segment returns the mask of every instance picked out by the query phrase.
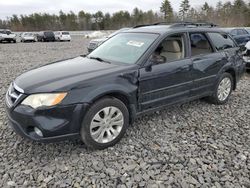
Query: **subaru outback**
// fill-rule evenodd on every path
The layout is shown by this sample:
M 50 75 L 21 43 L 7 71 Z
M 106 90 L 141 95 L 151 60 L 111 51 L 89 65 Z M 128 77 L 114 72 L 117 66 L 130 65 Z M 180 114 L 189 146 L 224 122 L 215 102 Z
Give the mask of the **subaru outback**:
M 6 95 L 6 109 L 10 124 L 17 133 L 32 140 L 43 142 L 50 142 L 73 138 L 81 138 L 88 148 L 103 149 L 115 145 L 124 135 L 127 128 L 138 116 L 173 104 L 182 103 L 201 98 L 206 98 L 211 102 L 218 105 L 225 104 L 229 99 L 231 92 L 236 89 L 237 83 L 245 70 L 245 66 L 242 56 L 242 50 L 229 35 L 218 28 L 206 24 L 202 25 L 191 23 L 179 23 L 166 25 L 162 24 L 139 26 L 120 33 L 109 39 L 90 54 L 49 64 L 22 74 L 11 83 Z

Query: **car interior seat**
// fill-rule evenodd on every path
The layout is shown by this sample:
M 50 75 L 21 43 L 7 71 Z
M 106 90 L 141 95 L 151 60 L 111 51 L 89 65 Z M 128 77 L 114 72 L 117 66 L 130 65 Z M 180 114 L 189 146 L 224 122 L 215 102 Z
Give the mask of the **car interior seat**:
M 166 56 L 167 62 L 168 62 L 176 60 L 181 59 L 183 55 L 181 46 L 180 45 L 178 41 L 174 39 L 175 40 L 170 39 L 172 40 L 167 40 L 162 43 L 162 47 L 163 47 L 162 51 L 160 55 L 164 56 L 165 58 Z
M 208 41 L 206 40 L 200 40 L 195 44 L 196 45 L 192 44 L 192 53 L 193 57 L 195 55 L 206 54 L 211 52 L 212 50 Z

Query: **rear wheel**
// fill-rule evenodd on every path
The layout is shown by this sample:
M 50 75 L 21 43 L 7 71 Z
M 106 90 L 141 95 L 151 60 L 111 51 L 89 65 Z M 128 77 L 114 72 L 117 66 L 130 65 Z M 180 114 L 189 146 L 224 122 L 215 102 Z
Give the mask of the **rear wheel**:
M 86 146 L 93 149 L 104 149 L 111 146 L 115 145 L 124 135 L 129 124 L 129 113 L 127 108 L 125 104 L 119 100 L 115 98 L 103 98 L 93 104 L 85 115 L 84 119 L 82 123 L 81 132 L 81 137 Z
M 228 73 L 223 73 L 217 84 L 216 89 L 213 95 L 208 98 L 210 102 L 214 103 L 219 105 L 227 103 L 230 96 L 232 92 L 233 88 L 233 79 L 232 75 Z

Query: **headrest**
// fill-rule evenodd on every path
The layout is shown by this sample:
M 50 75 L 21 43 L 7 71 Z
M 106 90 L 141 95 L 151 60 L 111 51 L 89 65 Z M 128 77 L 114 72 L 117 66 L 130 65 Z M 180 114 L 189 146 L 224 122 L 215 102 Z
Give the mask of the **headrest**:
M 207 40 L 201 40 L 196 43 L 196 48 L 203 49 L 210 49 L 210 46 Z
M 176 40 L 167 40 L 162 44 L 163 46 L 163 48 L 165 52 L 179 53 L 181 52 L 181 48 L 179 44 Z

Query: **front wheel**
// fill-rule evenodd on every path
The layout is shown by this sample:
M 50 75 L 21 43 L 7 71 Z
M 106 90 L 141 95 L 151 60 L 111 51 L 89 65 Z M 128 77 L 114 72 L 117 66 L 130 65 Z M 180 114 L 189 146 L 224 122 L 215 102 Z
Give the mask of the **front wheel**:
M 231 74 L 227 73 L 223 73 L 216 86 L 216 89 L 214 93 L 210 98 L 209 96 L 209 101 L 215 104 L 221 105 L 227 103 L 232 92 L 233 88 L 233 78 Z
M 127 128 L 129 124 L 129 113 L 127 108 L 125 104 L 119 100 L 115 98 L 103 98 L 93 104 L 85 115 L 83 120 L 80 134 L 83 141 L 87 147 L 94 149 L 104 149 L 112 146 L 119 142 L 125 133 Z

